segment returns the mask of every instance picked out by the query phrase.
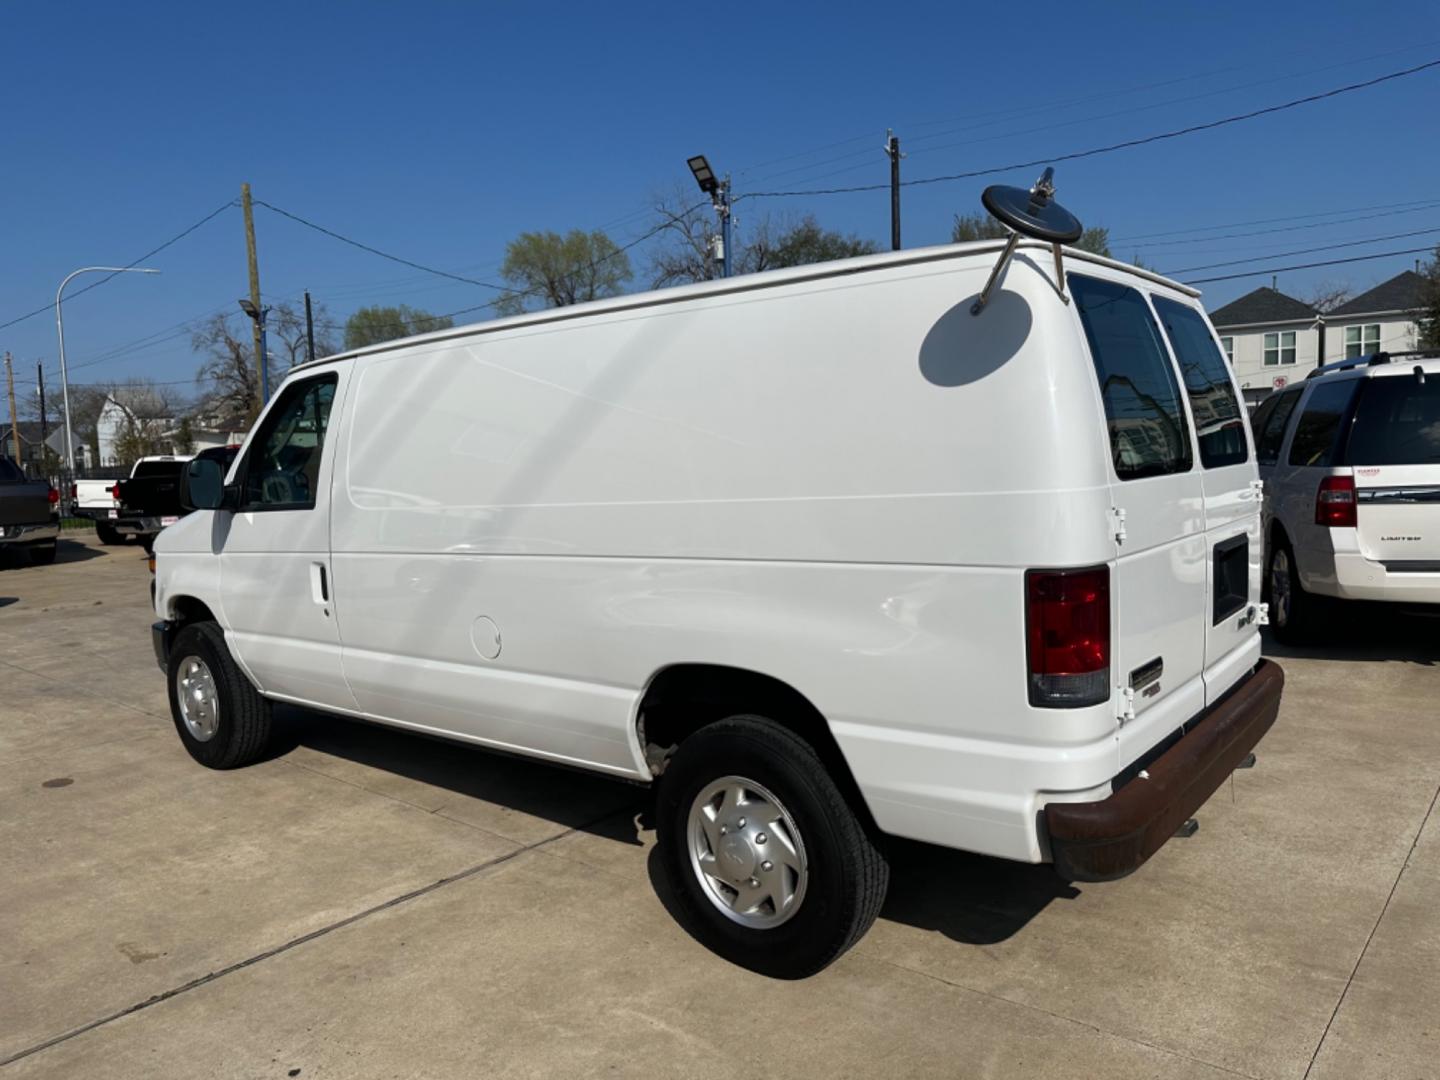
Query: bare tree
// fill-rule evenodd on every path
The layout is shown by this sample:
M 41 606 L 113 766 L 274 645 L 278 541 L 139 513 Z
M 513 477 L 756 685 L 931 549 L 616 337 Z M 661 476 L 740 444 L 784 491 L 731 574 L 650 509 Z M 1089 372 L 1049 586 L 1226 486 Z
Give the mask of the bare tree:
M 282 303 L 274 306 L 270 312 L 267 323 L 267 351 L 270 355 L 272 380 L 276 381 L 292 366 L 307 359 L 307 336 L 303 308 L 298 309 L 290 303 Z M 324 304 L 313 305 L 312 316 L 317 329 L 315 340 L 315 354 L 317 358 L 328 356 L 340 351 L 325 328 L 333 325 Z M 282 368 L 277 361 L 283 361 Z
M 670 191 L 657 193 L 653 198 L 654 209 L 659 240 L 651 255 L 650 272 L 653 287 L 658 288 L 711 280 L 721 277 L 720 263 L 715 257 L 711 239 L 718 227 L 709 204 L 695 205 L 687 188 L 676 184 Z
M 207 407 L 218 413 L 251 418 L 258 412 L 259 399 L 253 349 L 249 327 L 232 326 L 232 315 L 216 314 L 201 324 L 192 335 L 192 348 L 203 357 L 196 376 L 197 382 L 208 382 L 212 388 L 207 397 Z
M 1334 281 L 1323 281 L 1312 287 L 1301 299 L 1320 312 L 1327 313 L 1344 304 L 1353 296 L 1353 289 L 1347 284 Z

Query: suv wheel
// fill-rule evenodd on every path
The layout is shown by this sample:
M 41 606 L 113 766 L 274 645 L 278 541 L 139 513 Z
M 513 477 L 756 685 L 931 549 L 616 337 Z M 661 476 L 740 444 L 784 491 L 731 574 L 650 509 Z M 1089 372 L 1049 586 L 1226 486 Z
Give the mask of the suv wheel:
M 657 801 L 657 845 L 681 913 L 691 932 L 716 953 L 741 966 L 778 978 L 801 978 L 818 972 L 851 947 L 873 923 L 883 902 L 889 875 L 888 864 L 812 747 L 792 732 L 761 716 L 740 715 L 709 725 L 682 742 L 661 778 Z
M 209 768 L 228 769 L 250 764 L 262 755 L 268 743 L 271 725 L 271 703 L 260 695 L 229 654 L 221 629 L 212 621 L 189 624 L 177 634 L 168 658 L 167 675 L 170 706 L 175 727 L 186 749 L 195 760 Z
M 1270 607 L 1270 628 L 1277 641 L 1287 644 L 1302 644 L 1314 640 L 1321 628 L 1325 613 L 1321 599 L 1307 592 L 1300 581 L 1292 549 L 1286 540 L 1280 539 L 1272 547 L 1266 573 L 1266 586 Z
M 102 545 L 111 546 L 123 543 L 126 538 L 110 525 L 103 523 L 96 523 L 97 537 Z

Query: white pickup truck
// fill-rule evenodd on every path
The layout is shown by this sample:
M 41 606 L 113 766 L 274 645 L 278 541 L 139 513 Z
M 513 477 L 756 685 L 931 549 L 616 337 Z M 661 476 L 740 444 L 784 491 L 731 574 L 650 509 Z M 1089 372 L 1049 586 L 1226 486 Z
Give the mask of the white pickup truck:
M 72 515 L 91 520 L 95 523 L 98 538 L 105 545 L 122 543 L 124 539 L 109 522 L 118 516 L 119 504 L 113 491 L 120 478 L 116 477 L 77 479 L 74 484 L 72 493 L 73 499 Z

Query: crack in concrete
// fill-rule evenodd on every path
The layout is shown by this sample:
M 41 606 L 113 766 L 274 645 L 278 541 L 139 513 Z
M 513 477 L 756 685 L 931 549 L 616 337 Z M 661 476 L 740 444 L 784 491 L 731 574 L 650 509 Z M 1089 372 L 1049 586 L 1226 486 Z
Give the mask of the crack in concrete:
M 287 952 L 376 915 L 509 862 L 529 852 L 573 834 L 599 825 L 615 815 L 611 812 L 547 838 L 526 845 L 399 895 L 197 978 L 35 1044 L 0 1060 L 2 1068 L 128 1016 L 132 1015 Z
M 1440 784 L 1435 791 L 1405 857 L 1388 893 L 1384 904 L 1359 954 L 1312 1054 L 1302 1080 L 1308 1080 L 1338 1014 L 1345 1001 L 1360 966 L 1389 908 L 1405 872 L 1409 869 L 1421 836 L 1432 815 L 1440 798 Z

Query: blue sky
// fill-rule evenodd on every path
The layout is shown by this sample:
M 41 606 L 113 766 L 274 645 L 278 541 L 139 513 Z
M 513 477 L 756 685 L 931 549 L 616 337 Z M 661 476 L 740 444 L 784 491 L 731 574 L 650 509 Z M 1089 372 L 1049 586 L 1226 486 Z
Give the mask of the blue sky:
M 645 231 L 650 194 L 689 181 L 684 158 L 699 151 L 733 175 L 737 194 L 886 182 L 881 144 L 888 126 L 903 139 L 906 179 L 980 169 L 1098 146 L 1259 108 L 1440 58 L 1440 4 L 1247 4 L 791 5 L 352 3 L 342 4 L 8 3 L 0 13 L 6 56 L 0 196 L 0 323 L 46 304 L 67 272 L 87 263 L 128 263 L 253 185 L 255 196 L 364 242 L 431 266 L 494 280 L 507 241 L 522 230 L 605 226 L 620 243 Z M 1187 278 L 1433 244 L 1440 238 L 1439 68 L 1369 89 L 1206 133 L 1057 166 L 1060 199 L 1087 223 L 1109 226 L 1117 255 L 1169 270 L 1434 228 L 1430 234 L 1189 274 Z M 197 316 L 234 309 L 247 286 L 241 213 L 232 208 L 151 260 L 162 276 L 124 275 L 66 304 L 67 344 L 75 382 L 153 377 L 189 394 L 196 363 L 183 327 Z M 275 301 L 309 290 L 339 321 L 363 303 L 406 303 L 442 313 L 481 303 L 494 294 L 388 263 L 257 208 L 263 292 Z M 764 216 L 814 214 L 822 224 L 889 243 L 887 192 L 742 201 L 736 213 L 742 231 Z M 903 208 L 906 247 L 946 241 L 952 213 L 976 210 L 985 183 L 1030 183 L 1035 168 L 985 178 L 907 188 Z M 1297 294 L 1326 279 L 1367 287 L 1413 264 L 1412 255 L 1281 275 L 1280 288 Z M 44 314 L 0 331 L 24 381 L 40 359 L 55 369 L 54 319 Z M 1204 286 L 1213 307 L 1269 280 L 1255 278 Z M 1148 234 L 1235 224 L 1230 228 L 1146 241 Z

